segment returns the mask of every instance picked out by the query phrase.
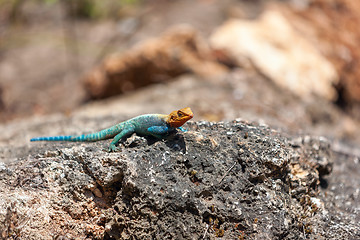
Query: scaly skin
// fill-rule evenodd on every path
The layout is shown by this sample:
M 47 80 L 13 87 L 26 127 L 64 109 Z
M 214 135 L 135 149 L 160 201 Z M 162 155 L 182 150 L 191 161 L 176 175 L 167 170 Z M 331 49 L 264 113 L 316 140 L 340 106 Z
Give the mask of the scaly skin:
M 140 135 L 151 136 L 161 139 L 167 134 L 181 127 L 182 125 L 193 117 L 191 109 L 189 107 L 174 111 L 167 115 L 163 114 L 151 114 L 141 115 L 120 123 L 111 127 L 95 133 L 73 136 L 63 136 L 39 137 L 30 139 L 30 141 L 69 141 L 86 142 L 103 140 L 113 138 L 113 140 L 109 147 L 109 153 L 118 150 L 116 146 L 120 140 L 124 139 L 135 133 Z

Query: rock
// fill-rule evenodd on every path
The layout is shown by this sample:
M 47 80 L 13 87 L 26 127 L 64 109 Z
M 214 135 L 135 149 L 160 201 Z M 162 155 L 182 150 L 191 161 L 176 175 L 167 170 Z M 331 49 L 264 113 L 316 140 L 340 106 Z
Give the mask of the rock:
M 229 122 L 190 122 L 186 124 L 187 132 L 180 132 L 160 141 L 135 136 L 127 140 L 121 148 L 121 152 L 109 153 L 102 150 L 109 142 L 83 143 L 52 143 L 57 150 L 49 150 L 49 144 L 44 144 L 24 160 L 1 165 L 0 172 L 0 227 L 2 236 L 17 237 L 25 236 L 29 239 L 48 239 L 59 238 L 126 239 L 131 237 L 139 239 L 213 239 L 220 237 L 227 239 L 247 238 L 252 239 L 275 239 L 328 238 L 327 236 L 344 239 L 359 233 L 346 231 L 357 226 L 354 217 L 349 217 L 348 227 L 344 226 L 342 230 L 331 230 L 338 225 L 337 220 L 330 221 L 326 219 L 337 217 L 335 212 L 326 213 L 328 206 L 318 194 L 321 179 L 330 173 L 334 158 L 329 143 L 323 138 L 306 136 L 291 138 L 266 126 L 237 121 Z
M 248 60 L 254 67 L 281 87 L 288 89 L 297 95 L 305 99 L 315 94 L 329 100 L 336 100 L 337 93 L 333 86 L 338 82 L 337 72 L 331 63 L 319 53 L 318 49 L 313 46 L 307 39 L 298 34 L 283 16 L 277 11 L 268 10 L 257 20 L 230 20 L 226 22 L 213 33 L 210 39 L 212 47 L 218 50 L 225 50 L 238 61 L 240 65 L 246 65 Z
M 0 111 L 3 111 L 5 109 L 5 105 L 3 99 L 3 90 L 1 86 L 0 87 Z
M 0 85 L 0 122 L 5 120 L 9 118 L 9 114 L 6 110 L 6 108 L 3 96 L 3 89 Z
M 360 55 L 360 51 L 358 47 L 358 40 L 360 37 L 360 29 L 357 27 L 360 23 L 360 1 L 337 0 L 335 6 L 333 2 L 320 0 L 312 0 L 311 3 L 303 8 L 293 10 L 284 8 L 281 9 L 289 16 L 291 22 L 302 32 L 304 36 L 316 43 L 317 48 L 324 53 L 334 66 L 339 74 L 340 81 L 337 87 L 341 95 L 339 101 L 343 104 L 350 106 L 355 104 L 359 105 L 360 101 L 360 69 L 359 65 Z
M 202 75 L 210 76 L 225 72 L 225 67 L 217 63 L 212 59 L 211 52 L 207 45 L 206 41 L 199 36 L 195 29 L 185 26 L 178 26 L 171 29 L 158 38 L 139 43 L 138 45 L 124 53 L 108 57 L 102 64 L 87 75 L 84 80 L 84 86 L 90 98 L 104 98 L 126 92 L 132 90 L 154 83 L 164 82 L 187 72 L 193 72 Z

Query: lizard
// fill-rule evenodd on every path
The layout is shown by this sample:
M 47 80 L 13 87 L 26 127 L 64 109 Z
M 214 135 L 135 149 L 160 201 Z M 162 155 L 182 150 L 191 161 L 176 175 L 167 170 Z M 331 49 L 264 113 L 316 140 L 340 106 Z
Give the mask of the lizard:
M 173 132 L 177 129 L 184 130 L 180 127 L 193 117 L 193 113 L 189 107 L 187 107 L 179 110 L 173 111 L 169 114 L 144 114 L 119 123 L 113 126 L 94 133 L 79 135 L 58 136 L 42 137 L 31 138 L 30 141 L 61 141 L 84 142 L 93 142 L 113 138 L 113 139 L 109 146 L 108 151 L 113 152 L 120 150 L 116 146 L 119 142 L 121 140 L 125 139 L 135 133 L 144 136 L 152 136 L 159 139 L 163 138 L 169 133 Z

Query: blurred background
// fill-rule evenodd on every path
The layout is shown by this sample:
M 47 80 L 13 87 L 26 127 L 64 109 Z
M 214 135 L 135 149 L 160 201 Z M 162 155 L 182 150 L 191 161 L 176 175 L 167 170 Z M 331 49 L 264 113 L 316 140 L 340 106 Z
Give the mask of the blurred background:
M 0 0 L 0 122 L 5 123 L 31 117 L 59 113 L 70 116 L 79 111 L 93 111 L 93 116 L 121 114 L 132 116 L 144 113 L 159 112 L 167 113 L 175 109 L 190 106 L 195 114 L 195 120 L 223 121 L 238 118 L 262 123 L 294 133 L 308 133 L 314 135 L 323 135 L 357 149 L 360 143 L 360 48 L 360 2 L 347 0 L 294 0 L 290 1 L 232 0 L 101 0 Z M 98 105 L 95 111 L 87 106 Z

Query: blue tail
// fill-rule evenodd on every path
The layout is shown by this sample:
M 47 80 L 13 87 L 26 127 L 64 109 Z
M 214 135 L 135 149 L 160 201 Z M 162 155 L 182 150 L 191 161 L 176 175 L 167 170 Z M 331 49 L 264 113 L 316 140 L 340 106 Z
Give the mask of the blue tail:
M 80 141 L 75 139 L 77 138 L 74 136 L 52 136 L 50 137 L 38 137 L 30 139 L 30 141 Z
M 100 131 L 99 133 L 83 135 L 74 136 L 68 135 L 70 136 L 56 136 L 42 137 L 38 137 L 30 139 L 30 141 L 63 141 L 82 142 L 87 142 L 101 140 L 102 135 L 101 137 Z
M 122 131 L 124 127 L 122 123 L 119 124 L 114 126 L 95 133 L 80 135 L 56 136 L 42 137 L 38 137 L 30 139 L 30 141 L 63 141 L 82 142 L 86 142 L 97 141 L 111 138 L 113 137 Z

